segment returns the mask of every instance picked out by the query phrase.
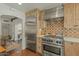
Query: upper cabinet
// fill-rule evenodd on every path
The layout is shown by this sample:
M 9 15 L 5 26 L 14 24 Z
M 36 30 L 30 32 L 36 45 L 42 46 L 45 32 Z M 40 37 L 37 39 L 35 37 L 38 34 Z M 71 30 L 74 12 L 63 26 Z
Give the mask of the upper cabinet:
M 64 27 L 67 28 L 72 28 L 74 24 L 75 16 L 75 4 L 64 4 Z
M 78 17 L 79 13 L 79 4 L 71 3 L 67 4 L 64 4 L 64 27 L 67 28 L 79 28 L 79 15 Z
M 76 14 L 75 19 L 76 17 L 75 25 L 78 29 L 79 27 L 79 3 L 75 4 L 76 8 L 75 6 L 76 10 Z

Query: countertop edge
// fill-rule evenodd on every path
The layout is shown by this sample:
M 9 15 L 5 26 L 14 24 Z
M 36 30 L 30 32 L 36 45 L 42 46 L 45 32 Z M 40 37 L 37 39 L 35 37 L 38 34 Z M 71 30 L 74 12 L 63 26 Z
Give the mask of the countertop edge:
M 72 42 L 79 43 L 79 38 L 71 37 L 64 37 L 64 41 L 68 42 Z

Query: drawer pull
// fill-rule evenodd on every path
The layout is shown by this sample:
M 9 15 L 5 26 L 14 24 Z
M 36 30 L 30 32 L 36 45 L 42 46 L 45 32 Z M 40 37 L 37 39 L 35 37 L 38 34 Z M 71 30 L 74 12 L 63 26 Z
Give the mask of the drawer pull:
M 74 25 L 74 27 L 78 27 L 78 25 Z
M 70 43 L 73 44 L 73 42 Z

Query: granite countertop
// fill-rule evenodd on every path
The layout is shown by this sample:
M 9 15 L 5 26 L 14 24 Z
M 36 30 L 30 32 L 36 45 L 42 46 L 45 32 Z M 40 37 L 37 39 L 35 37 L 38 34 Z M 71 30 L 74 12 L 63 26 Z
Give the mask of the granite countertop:
M 70 42 L 74 42 L 79 43 L 79 38 L 73 37 L 64 37 L 64 41 Z M 41 36 L 37 36 L 41 38 L 45 36 L 43 35 L 39 35 Z
M 39 35 L 36 37 L 39 37 L 41 38 L 47 35 Z M 52 35 L 52 37 L 56 37 L 56 35 Z
M 64 37 L 64 41 L 73 42 L 79 43 L 79 38 L 71 37 Z
M 37 36 L 37 37 L 41 38 L 45 36 L 46 35 L 41 35 Z

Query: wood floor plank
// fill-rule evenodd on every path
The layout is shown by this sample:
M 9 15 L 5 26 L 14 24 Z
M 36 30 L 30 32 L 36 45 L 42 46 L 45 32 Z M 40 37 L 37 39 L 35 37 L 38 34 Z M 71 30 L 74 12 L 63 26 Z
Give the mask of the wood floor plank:
M 22 51 L 19 51 L 18 53 L 15 51 L 13 51 L 9 52 L 11 56 L 39 56 L 41 55 L 37 53 L 27 49 L 26 49 Z

